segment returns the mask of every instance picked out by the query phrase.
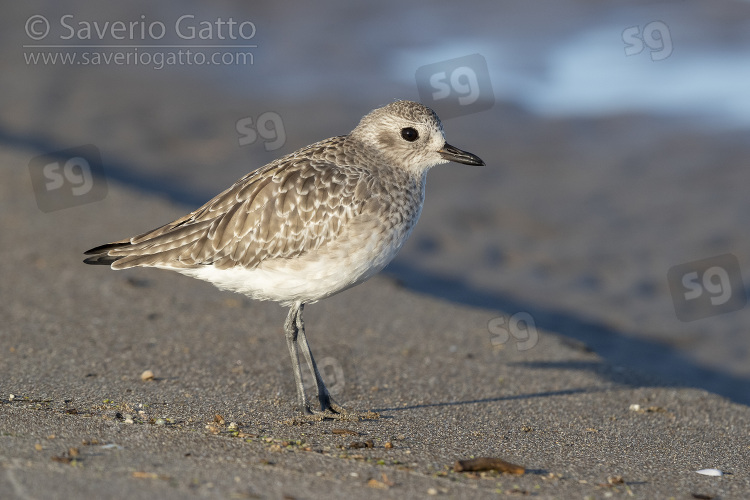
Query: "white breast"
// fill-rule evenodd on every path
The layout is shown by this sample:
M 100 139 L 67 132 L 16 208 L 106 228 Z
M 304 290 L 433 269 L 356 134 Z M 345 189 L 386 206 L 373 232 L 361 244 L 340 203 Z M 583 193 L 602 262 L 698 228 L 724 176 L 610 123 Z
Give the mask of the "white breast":
M 274 259 L 265 261 L 255 268 L 251 269 L 240 267 L 221 269 L 208 265 L 190 269 L 172 269 L 189 276 L 211 282 L 219 288 L 243 294 L 257 300 L 270 300 L 289 305 L 297 301 L 311 303 L 333 295 L 364 281 L 381 270 L 391 261 L 408 237 L 416 220 L 410 220 L 399 227 L 390 227 L 372 218 L 360 218 L 351 221 L 337 239 L 325 246 L 297 257 L 288 259 Z

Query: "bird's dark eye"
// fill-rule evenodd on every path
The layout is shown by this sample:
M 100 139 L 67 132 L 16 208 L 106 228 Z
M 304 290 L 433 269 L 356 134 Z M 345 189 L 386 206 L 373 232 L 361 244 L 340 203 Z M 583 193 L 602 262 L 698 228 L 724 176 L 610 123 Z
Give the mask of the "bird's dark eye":
M 401 130 L 401 134 L 402 138 L 409 142 L 412 142 L 418 139 L 419 136 L 418 131 L 411 127 L 406 127 Z

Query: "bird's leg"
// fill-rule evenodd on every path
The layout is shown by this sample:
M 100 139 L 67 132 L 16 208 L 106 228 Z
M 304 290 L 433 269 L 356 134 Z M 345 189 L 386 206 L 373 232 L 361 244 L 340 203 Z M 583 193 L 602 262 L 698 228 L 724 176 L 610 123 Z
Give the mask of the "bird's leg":
M 287 343 L 292 362 L 292 366 L 294 374 L 298 400 L 300 406 L 300 410 L 306 413 L 311 413 L 309 407 L 306 396 L 304 386 L 302 382 L 297 344 L 299 331 L 297 317 L 301 316 L 302 304 L 297 301 L 290 309 L 286 320 L 284 326 Z
M 317 366 L 306 338 L 302 315 L 303 315 L 304 304 L 301 304 L 297 318 L 296 329 L 298 332 L 298 340 L 309 369 L 316 383 L 317 395 L 322 411 L 331 411 L 335 413 L 346 413 L 346 410 L 335 402 L 331 396 L 324 382 Z
M 307 414 L 302 418 L 295 418 L 290 422 L 295 423 L 302 421 L 330 419 L 349 420 L 358 421 L 364 419 L 379 419 L 379 414 L 372 412 L 350 412 L 336 403 L 331 396 L 318 369 L 306 338 L 302 316 L 304 304 L 298 302 L 291 309 L 285 325 L 290 351 L 292 355 L 295 374 L 300 399 L 303 403 L 303 411 Z M 297 349 L 297 340 L 299 343 L 311 373 L 315 380 L 318 398 L 321 408 L 320 410 L 311 409 L 305 396 L 304 389 L 301 385 L 301 380 Z

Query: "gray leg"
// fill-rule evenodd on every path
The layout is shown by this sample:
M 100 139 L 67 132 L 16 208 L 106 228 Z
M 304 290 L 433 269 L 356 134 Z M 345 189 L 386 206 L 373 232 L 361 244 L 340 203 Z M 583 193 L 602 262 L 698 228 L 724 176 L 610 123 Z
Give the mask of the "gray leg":
M 313 420 L 318 421 L 328 418 L 347 420 L 374 419 L 379 418 L 378 413 L 368 412 L 348 412 L 334 401 L 326 387 L 315 362 L 305 335 L 302 313 L 305 305 L 297 301 L 290 309 L 284 326 L 289 352 L 292 359 L 292 363 L 299 404 L 306 416 L 300 419 L 295 418 L 292 422 Z M 321 408 L 320 410 L 310 408 L 302 381 L 298 350 L 298 341 L 302 348 L 302 352 L 312 375 L 316 382 L 317 395 Z
M 302 303 L 297 318 L 297 327 L 299 344 L 301 348 L 312 376 L 316 382 L 317 395 L 322 411 L 328 410 L 339 413 L 346 411 L 333 400 L 326 386 L 318 369 L 306 338 L 302 314 L 304 307 Z
M 292 364 L 297 392 L 298 401 L 301 411 L 309 413 L 309 407 L 305 393 L 304 386 L 302 382 L 297 346 L 298 334 L 298 316 L 301 314 L 302 304 L 297 301 L 290 309 L 284 325 L 286 339 L 290 355 L 292 360 Z

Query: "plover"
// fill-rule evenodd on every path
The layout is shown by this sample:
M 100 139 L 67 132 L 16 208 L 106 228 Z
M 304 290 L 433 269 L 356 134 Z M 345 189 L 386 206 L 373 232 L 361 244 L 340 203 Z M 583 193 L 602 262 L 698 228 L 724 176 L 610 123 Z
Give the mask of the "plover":
M 402 247 L 419 218 L 424 201 L 426 173 L 432 166 L 450 161 L 471 165 L 485 165 L 481 158 L 446 143 L 441 122 L 433 110 L 416 102 L 396 101 L 366 114 L 350 134 L 317 142 L 251 172 L 198 209 L 174 221 L 146 233 L 86 250 L 86 264 L 108 265 L 117 270 L 141 266 L 171 270 L 213 283 L 219 288 L 244 294 L 253 299 L 275 301 L 290 308 L 284 326 L 300 408 L 305 414 L 318 417 L 345 418 L 353 414 L 337 404 L 327 390 L 306 339 L 303 321 L 303 307 L 359 284 L 384 268 Z M 316 383 L 319 410 L 311 406 L 302 383 L 298 344 Z

